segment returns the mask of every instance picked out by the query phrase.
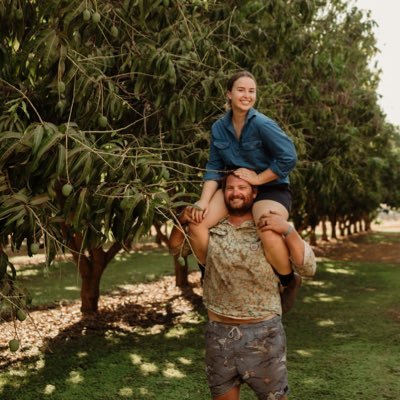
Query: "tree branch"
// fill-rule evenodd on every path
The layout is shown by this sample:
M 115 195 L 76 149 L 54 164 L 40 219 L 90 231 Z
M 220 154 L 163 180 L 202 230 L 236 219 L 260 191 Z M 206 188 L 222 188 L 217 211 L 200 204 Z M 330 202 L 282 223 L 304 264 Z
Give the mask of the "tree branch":
M 118 242 L 116 242 L 112 244 L 112 245 L 106 253 L 105 258 L 105 266 L 109 265 L 108 264 L 114 257 L 122 248 L 122 244 Z

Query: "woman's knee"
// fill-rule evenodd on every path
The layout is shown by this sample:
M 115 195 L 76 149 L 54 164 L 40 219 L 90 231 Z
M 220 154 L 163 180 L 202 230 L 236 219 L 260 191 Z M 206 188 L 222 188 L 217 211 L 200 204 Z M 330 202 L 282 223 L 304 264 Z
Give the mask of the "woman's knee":
M 265 248 L 266 247 L 274 247 L 283 243 L 284 245 L 284 239 L 283 241 L 282 235 L 274 231 L 268 230 L 270 231 L 259 232 L 259 236 Z

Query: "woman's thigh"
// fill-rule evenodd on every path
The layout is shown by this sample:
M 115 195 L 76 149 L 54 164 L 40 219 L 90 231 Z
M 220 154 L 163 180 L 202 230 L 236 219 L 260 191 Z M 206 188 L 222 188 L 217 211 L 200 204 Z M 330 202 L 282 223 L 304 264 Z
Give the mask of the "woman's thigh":
M 280 215 L 286 219 L 288 219 L 289 215 L 288 210 L 283 205 L 276 201 L 270 200 L 262 200 L 255 202 L 252 208 L 252 212 L 256 225 L 262 214 L 271 212 L 271 211 Z

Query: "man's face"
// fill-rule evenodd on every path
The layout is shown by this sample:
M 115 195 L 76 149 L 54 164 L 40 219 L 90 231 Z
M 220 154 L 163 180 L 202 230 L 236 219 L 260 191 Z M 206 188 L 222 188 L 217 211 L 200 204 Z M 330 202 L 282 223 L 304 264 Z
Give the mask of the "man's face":
M 229 175 L 227 178 L 225 187 L 224 194 L 225 203 L 230 214 L 233 215 L 242 215 L 246 213 L 251 210 L 254 200 L 256 196 L 256 192 L 250 184 L 242 179 L 237 177 L 233 175 Z

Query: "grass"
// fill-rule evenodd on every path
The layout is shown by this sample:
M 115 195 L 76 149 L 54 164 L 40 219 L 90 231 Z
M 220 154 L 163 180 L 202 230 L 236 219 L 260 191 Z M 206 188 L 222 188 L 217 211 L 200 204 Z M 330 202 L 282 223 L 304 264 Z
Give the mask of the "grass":
M 288 363 L 291 392 L 289 400 L 342 400 L 350 398 L 364 400 L 387 399 L 399 400 L 400 396 L 400 307 L 400 283 L 399 264 L 330 261 L 320 262 L 316 278 L 304 284 L 298 304 L 284 319 L 288 341 Z M 124 399 L 147 400 L 157 399 L 166 400 L 201 400 L 210 398 L 203 370 L 203 333 L 205 317 L 204 310 L 200 310 L 186 323 L 173 326 L 154 326 L 147 330 L 133 332 L 112 328 L 102 331 L 89 331 L 85 336 L 73 337 L 66 341 L 55 338 L 50 343 L 53 353 L 44 353 L 41 357 L 25 361 L 0 375 L 0 398 L 6 400 L 27 400 L 38 399 L 71 400 L 75 399 L 104 400 Z M 248 390 L 244 388 L 242 400 L 254 400 L 255 396 Z M 109 273 L 121 273 L 120 280 L 124 282 L 123 273 L 117 264 Z M 155 259 L 165 262 L 161 255 L 154 254 Z

